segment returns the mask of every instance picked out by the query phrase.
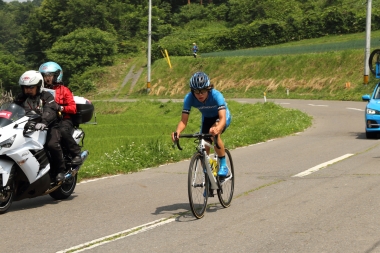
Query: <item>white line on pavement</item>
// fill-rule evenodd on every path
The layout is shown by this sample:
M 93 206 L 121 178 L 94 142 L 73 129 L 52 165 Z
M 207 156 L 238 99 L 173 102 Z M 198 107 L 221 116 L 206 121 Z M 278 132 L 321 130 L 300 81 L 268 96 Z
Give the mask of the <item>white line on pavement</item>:
M 292 176 L 293 177 L 303 177 L 308 175 L 314 172 L 319 171 L 319 170 L 324 168 L 332 164 L 345 159 L 353 155 L 354 154 L 347 154 L 329 161 L 318 165 L 302 172 Z
M 328 105 L 319 105 L 309 104 L 307 105 L 313 106 L 326 107 L 328 107 Z
M 345 109 L 351 110 L 364 111 L 364 109 L 352 108 L 347 108 Z
M 123 231 L 107 236 L 88 242 L 60 251 L 56 252 L 57 253 L 76 252 L 74 253 L 81 252 L 82 252 L 89 249 L 97 247 L 101 245 L 121 239 L 126 237 L 147 231 L 166 224 L 176 220 L 174 218 L 168 219 L 163 218 L 152 222 L 148 223 Z
M 77 185 L 82 184 L 83 184 L 96 181 L 102 180 L 115 177 L 120 176 L 120 174 L 116 175 L 114 175 L 105 177 L 97 178 L 93 179 L 85 180 L 77 184 Z

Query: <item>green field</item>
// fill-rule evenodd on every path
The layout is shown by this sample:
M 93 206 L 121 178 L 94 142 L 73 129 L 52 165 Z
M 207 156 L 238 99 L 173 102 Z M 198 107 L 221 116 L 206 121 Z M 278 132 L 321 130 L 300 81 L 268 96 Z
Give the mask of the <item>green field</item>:
M 195 149 L 194 143 L 186 139 L 181 141 L 182 151 L 172 147 L 171 132 L 175 130 L 181 115 L 182 107 L 181 103 L 168 102 L 164 103 L 156 101 L 141 100 L 137 102 L 126 103 L 114 102 L 95 102 L 97 125 L 81 125 L 85 132 L 84 149 L 89 150 L 90 154 L 79 174 L 79 179 L 91 178 L 100 176 L 134 172 L 145 168 L 178 161 L 188 158 L 194 153 Z M 242 104 L 232 101 L 227 101 L 233 117 L 231 125 L 223 135 L 224 143 L 231 149 L 302 131 L 311 125 L 311 117 L 299 111 L 283 108 L 273 103 Z M 194 109 L 191 114 L 186 133 L 194 133 L 199 131 L 200 123 L 200 113 Z

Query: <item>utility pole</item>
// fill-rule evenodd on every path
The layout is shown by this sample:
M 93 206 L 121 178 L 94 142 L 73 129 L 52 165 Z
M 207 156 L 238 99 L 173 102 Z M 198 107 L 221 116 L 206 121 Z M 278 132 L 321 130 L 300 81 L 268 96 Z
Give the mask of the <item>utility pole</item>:
M 152 0 L 149 0 L 149 5 L 148 30 L 148 54 L 147 59 L 148 57 L 147 70 L 147 93 L 151 92 L 150 91 L 150 85 L 151 77 L 150 79 L 151 73 L 151 20 L 152 4 Z
M 372 4 L 372 0 L 367 0 L 367 5 L 366 24 L 366 45 L 365 49 L 364 66 L 364 85 L 367 85 L 369 80 L 369 57 L 370 53 L 371 35 L 371 16 Z

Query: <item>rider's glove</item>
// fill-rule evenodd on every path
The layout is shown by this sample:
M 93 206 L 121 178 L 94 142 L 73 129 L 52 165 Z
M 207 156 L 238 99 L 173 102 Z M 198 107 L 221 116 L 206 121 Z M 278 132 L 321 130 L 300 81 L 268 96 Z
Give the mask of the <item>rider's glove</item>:
M 44 130 L 46 127 L 46 125 L 42 123 L 37 123 L 35 126 L 35 130 Z

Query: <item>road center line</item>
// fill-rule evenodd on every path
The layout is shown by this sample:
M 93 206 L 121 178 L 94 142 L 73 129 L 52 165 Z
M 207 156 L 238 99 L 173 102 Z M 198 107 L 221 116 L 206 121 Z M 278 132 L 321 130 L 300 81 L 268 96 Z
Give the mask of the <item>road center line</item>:
M 324 107 L 328 107 L 328 105 L 319 105 L 311 104 L 307 104 L 310 106 Z
M 350 107 L 346 108 L 346 109 L 350 110 L 363 111 L 364 111 L 364 109 L 352 108 L 348 108 Z
M 347 154 L 329 161 L 318 165 L 311 168 L 302 172 L 292 176 L 293 177 L 303 177 L 320 170 L 332 164 L 345 159 L 353 155 L 354 154 Z
M 97 247 L 101 245 L 121 239 L 126 237 L 147 231 L 166 224 L 176 220 L 173 218 L 167 219 L 163 218 L 155 221 L 138 226 L 130 229 L 126 230 L 110 235 L 100 238 L 96 239 L 92 241 L 88 242 L 60 251 L 56 252 L 57 253 L 76 252 L 74 253 L 80 252 Z

